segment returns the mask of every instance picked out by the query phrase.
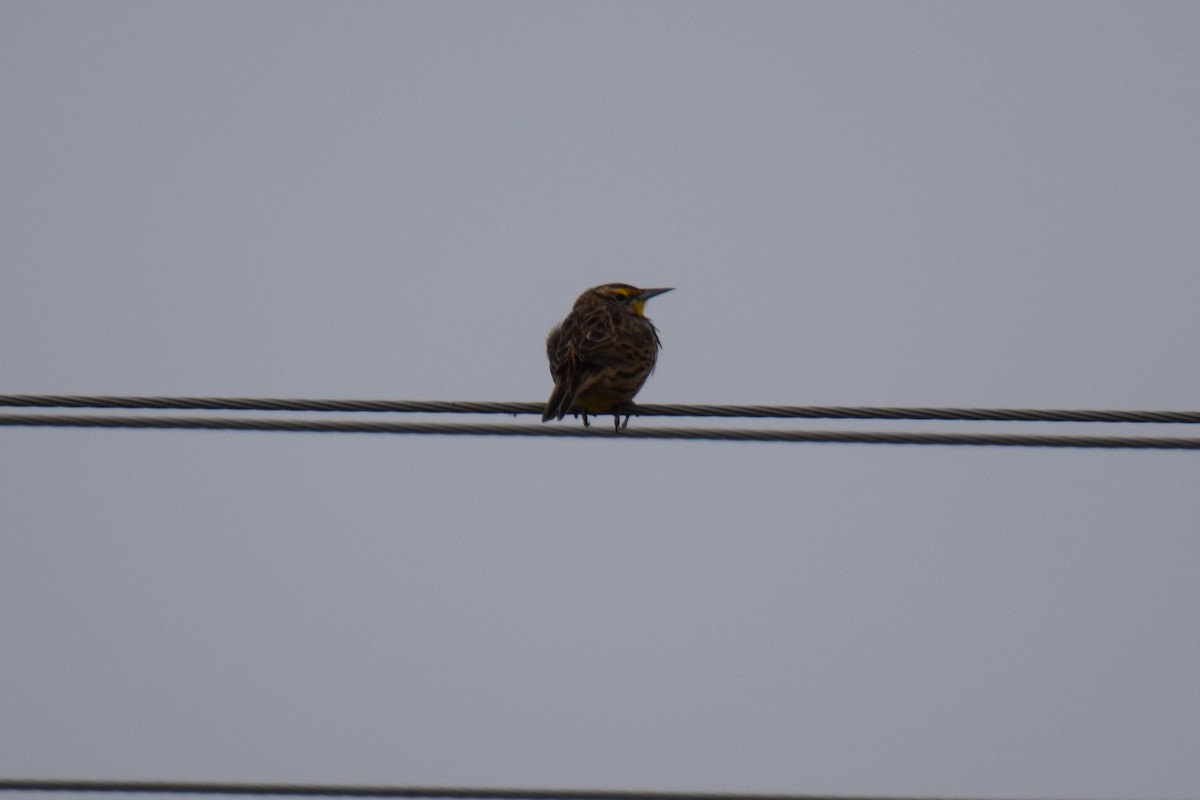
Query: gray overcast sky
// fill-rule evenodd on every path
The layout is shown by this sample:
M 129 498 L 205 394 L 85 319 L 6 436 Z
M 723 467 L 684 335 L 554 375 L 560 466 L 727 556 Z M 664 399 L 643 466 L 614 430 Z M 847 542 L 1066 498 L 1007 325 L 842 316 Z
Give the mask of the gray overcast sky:
M 1197 409 L 1199 405 L 1200 6 L 1195 3 L 442 3 L 10 2 L 0 5 L 0 392 L 544 401 L 550 391 L 542 340 L 584 287 L 610 281 L 679 288 L 648 306 L 666 347 L 642 401 Z M 0 445 L 0 775 L 856 793 L 1185 798 L 1200 793 L 1200 455 L 1165 453 L 2 429 Z

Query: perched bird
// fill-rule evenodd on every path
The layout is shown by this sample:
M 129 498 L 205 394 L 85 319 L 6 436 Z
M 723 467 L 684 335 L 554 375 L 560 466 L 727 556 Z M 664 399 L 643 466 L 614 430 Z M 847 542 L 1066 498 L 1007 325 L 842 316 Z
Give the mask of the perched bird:
M 620 413 L 638 392 L 654 368 L 660 343 L 655 326 L 643 315 L 646 300 L 672 290 L 668 288 L 641 289 L 622 283 L 610 283 L 589 289 L 579 296 L 567 317 L 548 334 L 547 351 L 554 388 L 544 410 L 542 421 L 561 419 L 570 412 L 583 413 L 584 424 L 588 425 L 588 413 L 613 413 L 615 430 L 621 430 Z

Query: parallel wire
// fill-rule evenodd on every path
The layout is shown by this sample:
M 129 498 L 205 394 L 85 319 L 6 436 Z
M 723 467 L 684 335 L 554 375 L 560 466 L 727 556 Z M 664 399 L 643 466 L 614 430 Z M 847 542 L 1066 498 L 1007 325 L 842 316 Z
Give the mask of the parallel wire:
M 0 426 L 92 428 L 118 428 L 356 433 L 414 434 L 626 439 L 663 439 L 680 440 L 934 445 L 964 445 L 1024 447 L 1200 450 L 1200 438 L 949 433 L 747 430 L 692 428 L 631 428 L 617 432 L 603 423 L 588 428 L 573 426 L 415 423 L 251 418 L 11 414 L 0 416 Z
M 990 421 L 1103 422 L 1112 423 L 1200 423 L 1200 411 L 1097 410 L 976 408 L 801 406 L 683 404 L 647 404 L 631 406 L 630 413 L 635 416 L 751 418 L 796 418 Z M 194 410 L 222 410 L 495 414 L 540 414 L 544 407 L 540 403 L 504 402 L 295 399 L 266 398 L 120 396 L 33 395 L 0 395 L 0 406 Z
M 400 798 L 436 798 L 440 800 L 917 800 L 915 798 L 832 795 L 602 790 L 430 787 L 408 786 L 286 784 L 86 780 L 20 780 L 0 779 L 0 790 L 67 792 L 302 796 Z
M 184 410 L 227 410 L 349 412 L 438 413 L 487 414 L 541 414 L 544 405 L 535 403 L 506 402 L 297 399 L 275 398 L 118 396 L 30 395 L 0 395 L 0 407 L 55 407 Z

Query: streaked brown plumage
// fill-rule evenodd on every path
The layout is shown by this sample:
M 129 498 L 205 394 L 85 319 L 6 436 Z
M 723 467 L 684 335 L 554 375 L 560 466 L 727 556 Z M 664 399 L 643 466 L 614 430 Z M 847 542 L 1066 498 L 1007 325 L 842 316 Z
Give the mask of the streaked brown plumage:
M 547 339 L 547 354 L 555 387 L 545 407 L 542 420 L 559 419 L 572 412 L 582 413 L 586 426 L 588 413 L 613 412 L 617 430 L 621 429 L 620 416 L 622 408 L 631 402 L 654 368 L 660 343 L 656 328 L 643 314 L 646 300 L 672 289 L 640 289 L 624 283 L 610 283 L 587 290 L 577 299 L 571 312 L 561 323 L 552 329 Z

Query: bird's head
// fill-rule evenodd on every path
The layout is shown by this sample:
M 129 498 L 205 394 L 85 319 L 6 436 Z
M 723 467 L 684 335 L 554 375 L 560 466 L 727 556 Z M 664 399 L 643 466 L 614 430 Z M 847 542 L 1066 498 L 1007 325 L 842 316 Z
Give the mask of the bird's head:
M 672 290 L 672 288 L 660 288 L 640 289 L 631 285 L 622 283 L 609 283 L 589 289 L 588 293 L 604 301 L 619 304 L 629 309 L 634 313 L 643 317 L 646 300 Z

